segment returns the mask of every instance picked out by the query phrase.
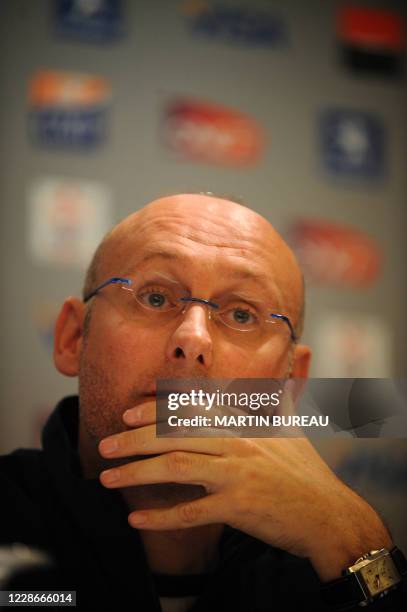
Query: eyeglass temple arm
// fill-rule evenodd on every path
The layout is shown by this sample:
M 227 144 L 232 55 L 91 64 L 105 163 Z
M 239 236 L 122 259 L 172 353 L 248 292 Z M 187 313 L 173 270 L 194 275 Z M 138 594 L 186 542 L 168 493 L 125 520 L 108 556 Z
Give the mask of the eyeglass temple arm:
M 102 289 L 107 286 L 111 284 L 122 283 L 129 285 L 133 282 L 129 279 L 118 277 L 112 277 L 100 285 L 93 291 L 86 296 L 84 297 L 83 302 L 85 303 L 93 297 Z
M 292 341 L 295 343 L 298 339 L 296 335 L 291 322 L 289 318 L 285 315 L 274 313 L 270 313 L 270 316 L 284 321 L 288 326 L 290 330 L 291 336 Z

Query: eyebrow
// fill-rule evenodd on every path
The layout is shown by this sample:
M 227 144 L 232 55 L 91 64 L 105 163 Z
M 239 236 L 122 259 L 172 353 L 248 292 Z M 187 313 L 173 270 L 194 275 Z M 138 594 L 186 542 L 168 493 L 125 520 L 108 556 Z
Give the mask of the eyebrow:
M 266 275 L 253 272 L 243 267 L 235 267 L 227 270 L 228 276 L 238 277 L 243 280 L 248 279 L 252 279 L 263 283 L 271 279 Z M 148 251 L 137 264 L 140 265 L 145 263 L 152 259 L 160 257 L 167 260 L 173 261 L 188 260 L 188 256 L 181 256 L 177 253 L 170 251 L 156 250 L 158 251 Z
M 273 278 L 263 273 L 263 274 L 256 273 L 242 266 L 233 268 L 227 270 L 228 278 L 233 278 L 239 280 L 252 280 L 259 284 L 264 288 L 272 292 L 274 298 L 271 300 L 276 302 L 276 306 L 281 307 L 281 292 L 277 286 Z M 185 261 L 191 259 L 186 255 L 180 255 L 180 254 L 170 250 L 154 249 L 149 249 L 141 259 L 137 263 L 137 267 L 153 259 L 161 258 L 170 261 Z M 240 297 L 245 300 L 262 302 L 261 299 L 255 299 L 251 296 L 246 296 L 244 292 L 237 290 L 233 292 L 236 297 Z

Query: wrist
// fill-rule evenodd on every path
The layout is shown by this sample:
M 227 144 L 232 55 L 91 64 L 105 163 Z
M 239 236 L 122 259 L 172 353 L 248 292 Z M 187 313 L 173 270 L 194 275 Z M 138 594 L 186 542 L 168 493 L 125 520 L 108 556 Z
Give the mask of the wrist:
M 340 577 L 343 571 L 354 563 L 357 559 L 371 550 L 378 550 L 384 548 L 390 550 L 394 545 L 389 533 L 375 511 L 365 502 L 361 499 L 362 504 L 358 504 L 357 511 L 348 510 L 341 515 L 338 520 L 326 528 L 326 535 L 317 539 L 308 557 L 319 577 L 322 582 L 330 581 Z
M 392 540 L 387 539 L 379 541 L 375 538 L 375 544 L 365 544 L 350 548 L 343 547 L 335 549 L 333 548 L 323 553 L 325 554 L 319 554 L 310 559 L 313 566 L 321 581 L 322 582 L 328 582 L 341 577 L 346 569 L 354 564 L 357 559 L 361 557 L 369 551 L 374 550 L 379 550 L 383 548 L 390 550 L 393 546 Z

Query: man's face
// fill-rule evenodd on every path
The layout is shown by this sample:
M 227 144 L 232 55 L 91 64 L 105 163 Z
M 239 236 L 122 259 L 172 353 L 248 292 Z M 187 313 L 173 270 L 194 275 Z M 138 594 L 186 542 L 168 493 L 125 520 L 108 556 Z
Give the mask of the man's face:
M 102 290 L 93 300 L 91 321 L 82 346 L 79 376 L 82 426 L 95 443 L 110 434 L 125 430 L 121 416 L 126 409 L 151 399 L 158 378 L 186 378 L 203 377 L 218 378 L 283 377 L 287 374 L 293 349 L 288 333 L 254 340 L 245 332 L 236 333 L 224 326 L 208 319 L 207 306 L 191 302 L 186 311 L 160 325 L 129 319 L 117 305 L 119 297 L 125 299 L 124 291 L 115 285 Z M 182 286 L 191 296 L 216 301 L 229 294 L 238 295 L 271 306 L 289 317 L 293 324 L 297 323 L 301 294 L 301 279 L 292 254 L 267 222 L 250 210 L 227 201 L 196 195 L 187 195 L 159 200 L 122 223 L 103 258 L 100 283 L 113 276 L 132 277 L 158 275 Z

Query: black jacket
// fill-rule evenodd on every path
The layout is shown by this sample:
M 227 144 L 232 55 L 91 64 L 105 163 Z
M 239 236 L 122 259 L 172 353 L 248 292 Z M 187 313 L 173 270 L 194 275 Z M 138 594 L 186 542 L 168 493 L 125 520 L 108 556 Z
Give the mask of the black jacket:
M 47 551 L 55 561 L 56 569 L 51 576 L 33 584 L 28 581 L 23 586 L 37 590 L 46 589 L 75 590 L 78 609 L 115 610 L 137 612 L 161 612 L 158 592 L 166 582 L 150 572 L 138 530 L 129 527 L 127 520 L 128 511 L 119 493 L 105 488 L 96 480 L 85 480 L 82 476 L 77 448 L 78 428 L 78 400 L 77 396 L 65 398 L 58 404 L 45 425 L 42 438 L 43 450 L 19 449 L 0 458 L 0 544 L 19 542 Z M 215 571 L 201 579 L 201 591 L 192 612 L 224 610 L 252 612 L 264 612 L 306 608 L 316 612 L 330 609 L 321 602 L 319 579 L 309 562 L 269 546 L 262 542 L 230 527 L 225 527 L 220 544 L 220 563 Z M 404 610 L 407 602 L 406 588 L 404 586 L 368 608 L 374 611 L 383 610 L 394 612 Z M 24 589 L 21 581 L 14 588 Z M 176 590 L 177 578 L 171 582 Z

